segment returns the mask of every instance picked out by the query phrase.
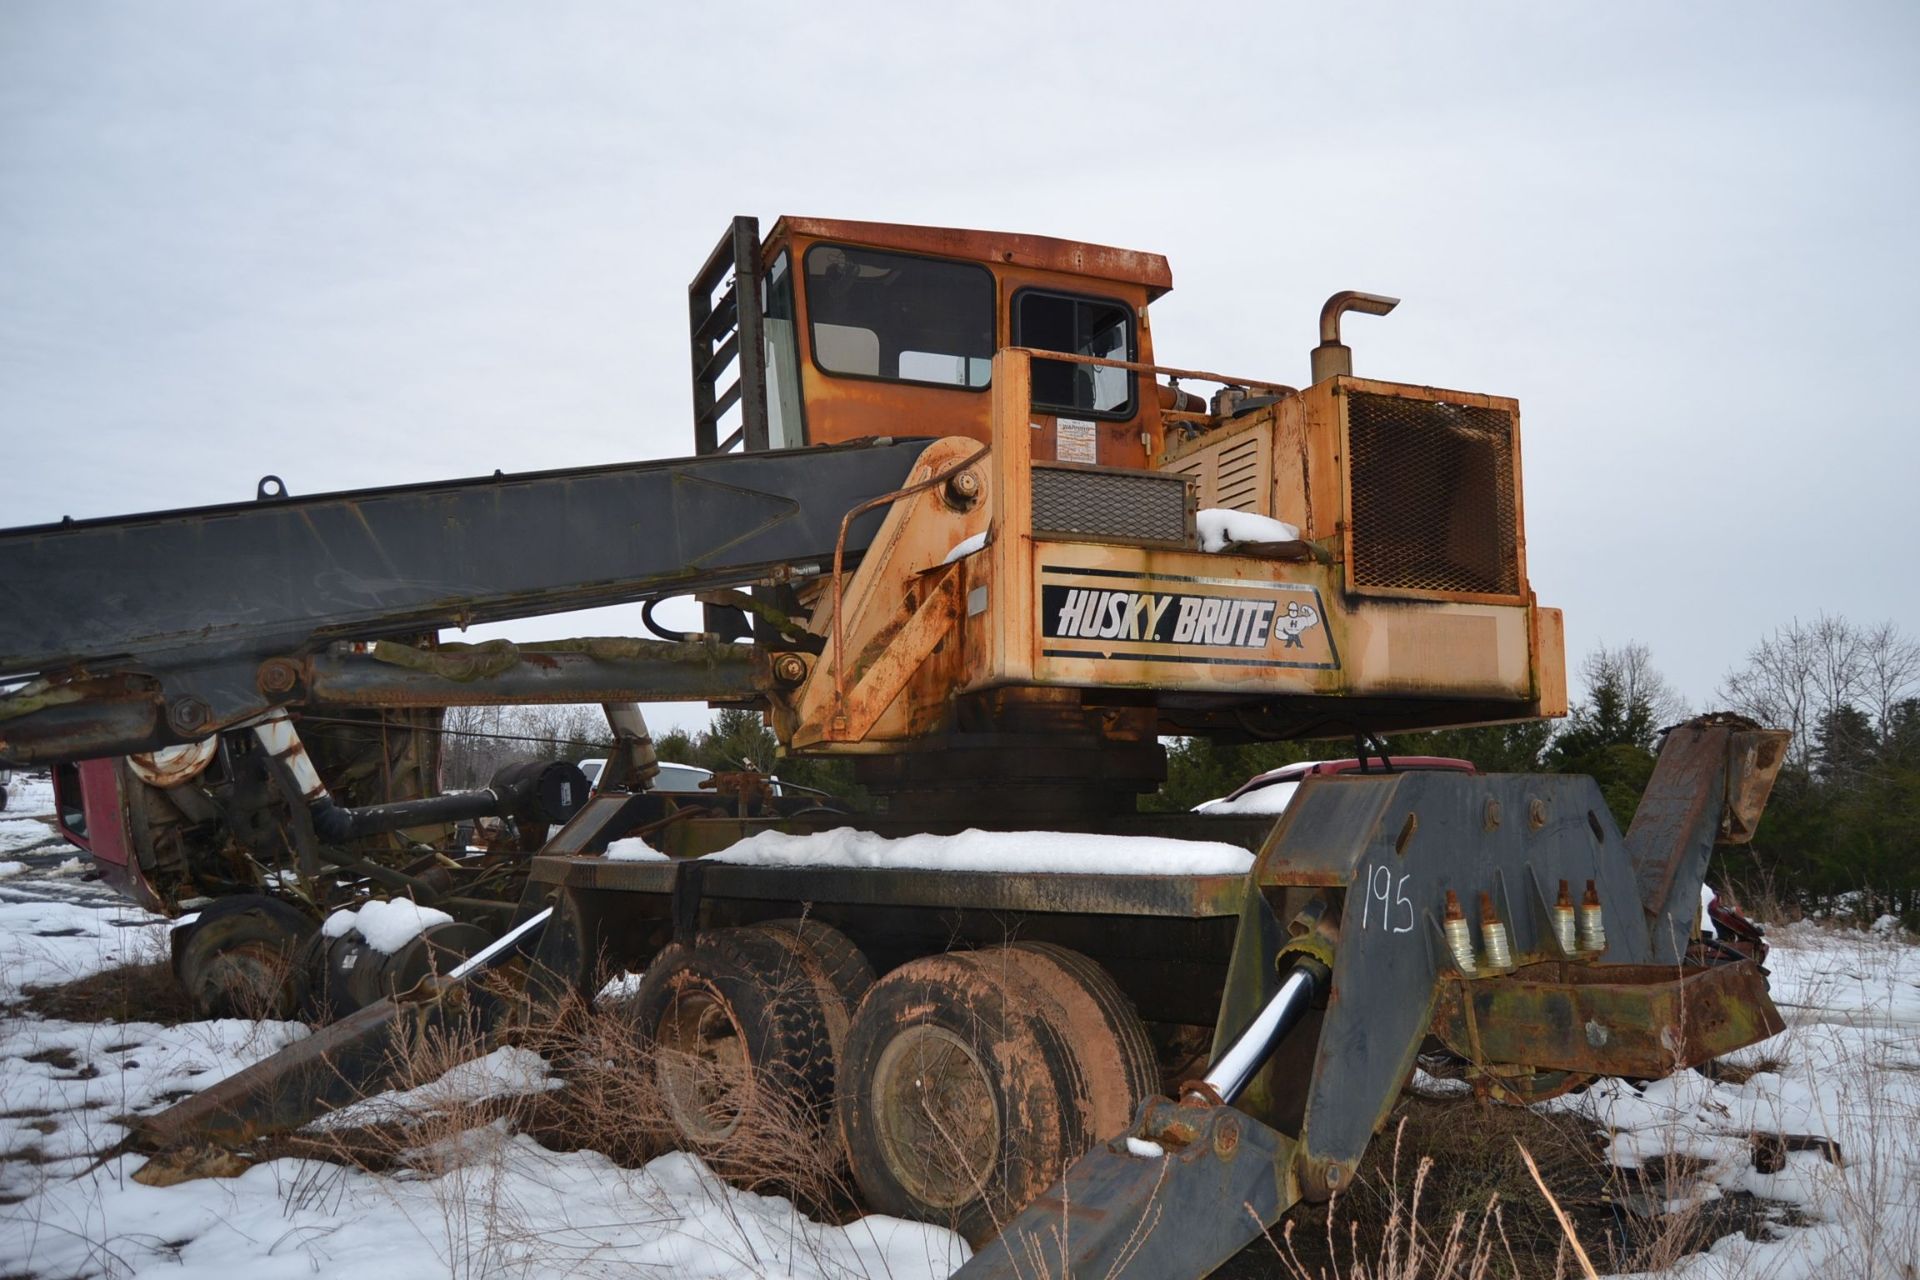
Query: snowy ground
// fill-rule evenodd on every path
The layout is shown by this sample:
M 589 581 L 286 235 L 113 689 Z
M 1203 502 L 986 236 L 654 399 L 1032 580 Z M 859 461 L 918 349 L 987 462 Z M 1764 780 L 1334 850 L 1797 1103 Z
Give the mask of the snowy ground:
M 341 1274 L 364 1280 L 434 1276 L 848 1277 L 937 1280 L 967 1257 L 966 1245 L 948 1232 L 874 1216 L 840 1228 L 809 1222 L 786 1200 L 730 1190 L 691 1156 L 673 1154 L 627 1170 L 591 1152 L 558 1154 L 499 1128 L 470 1133 L 444 1172 L 377 1175 L 318 1161 L 279 1160 L 227 1177 L 156 1188 L 132 1182 L 137 1156 L 94 1161 L 126 1132 L 115 1118 L 154 1110 L 269 1053 L 305 1030 L 288 1023 L 69 1023 L 16 1014 L 0 1018 L 0 1276 L 284 1277 Z M 1689 1072 L 1639 1090 L 1613 1082 L 1553 1105 L 1581 1107 L 1613 1131 L 1614 1156 L 1624 1165 L 1682 1153 L 1704 1163 L 1704 1182 L 1674 1194 L 1704 1200 L 1743 1191 L 1794 1208 L 1809 1221 L 1760 1244 L 1733 1235 L 1667 1273 L 1697 1280 L 1852 1276 L 1912 1280 L 1920 1233 L 1920 948 L 1892 935 L 1828 931 L 1804 925 L 1774 931 L 1774 989 L 1790 1024 L 1787 1033 L 1738 1056 L 1746 1065 L 1779 1064 L 1736 1085 Z M 0 878 L 0 1005 L 27 983 L 61 981 L 124 962 L 164 956 L 165 924 L 86 881 L 49 828 L 50 792 L 28 781 L 0 822 L 0 861 L 28 864 Z M 442 1083 L 461 1096 L 553 1086 L 531 1054 L 508 1050 Z M 1840 1165 L 1815 1150 L 1789 1150 L 1778 1172 L 1756 1171 L 1749 1135 L 1757 1131 L 1819 1136 L 1838 1143 Z
M 1582 1108 L 1613 1131 L 1614 1162 L 1628 1167 L 1664 1156 L 1685 1155 L 1706 1163 L 1699 1201 L 1742 1191 L 1795 1209 L 1812 1223 L 1778 1231 L 1776 1240 L 1753 1243 L 1736 1234 L 1664 1273 L 1689 1279 L 1859 1277 L 1865 1280 L 1911 1280 L 1920 1274 L 1920 949 L 1883 922 L 1878 933 L 1825 929 L 1807 922 L 1770 930 L 1772 987 L 1789 1027 L 1783 1034 L 1732 1056 L 1731 1062 L 1778 1066 L 1735 1085 L 1688 1071 L 1639 1089 L 1609 1081 L 1564 1104 Z M 1838 1146 L 1838 1165 L 1817 1150 L 1788 1150 L 1778 1172 L 1759 1172 L 1753 1158 L 1753 1134 L 1786 1134 L 1830 1140 Z
M 499 1129 L 468 1134 L 447 1173 L 377 1175 L 319 1161 L 277 1160 L 230 1178 L 209 1178 L 159 1189 L 132 1181 L 140 1156 L 115 1157 L 92 1167 L 127 1131 L 115 1118 L 152 1112 L 257 1060 L 307 1031 L 296 1023 L 219 1021 L 164 1027 L 139 1023 L 74 1023 L 16 1014 L 0 1017 L 0 1277 L 290 1277 L 349 1275 L 356 1280 L 420 1280 L 424 1277 L 820 1277 L 824 1280 L 929 1280 L 947 1275 L 970 1254 L 963 1240 L 943 1230 L 874 1215 L 841 1228 L 810 1222 L 785 1199 L 741 1193 L 723 1184 L 695 1158 L 675 1153 L 627 1170 L 592 1152 L 559 1154 Z M 16 998 L 22 985 L 66 981 L 124 963 L 165 957 L 166 923 L 87 881 L 51 828 L 51 788 L 27 783 L 0 818 L 0 862 L 23 861 L 27 869 L 0 877 L 0 1006 Z M 454 1096 L 473 1101 L 508 1086 L 543 1090 L 553 1083 L 520 1051 L 503 1051 L 475 1070 L 456 1070 L 438 1088 L 371 1102 L 404 1108 Z

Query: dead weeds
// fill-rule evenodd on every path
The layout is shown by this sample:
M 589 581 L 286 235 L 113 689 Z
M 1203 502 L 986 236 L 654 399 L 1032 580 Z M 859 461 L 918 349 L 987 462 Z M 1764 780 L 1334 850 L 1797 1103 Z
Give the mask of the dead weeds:
M 166 960 L 117 966 L 61 984 L 24 988 L 19 1001 L 8 1012 L 25 1012 L 45 1018 L 76 1022 L 137 1022 L 174 1026 L 200 1019 Z

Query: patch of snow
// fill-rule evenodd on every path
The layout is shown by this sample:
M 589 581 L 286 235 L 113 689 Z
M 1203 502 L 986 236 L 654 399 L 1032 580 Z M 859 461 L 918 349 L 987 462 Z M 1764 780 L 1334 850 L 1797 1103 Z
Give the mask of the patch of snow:
M 1438 1099 L 1466 1095 L 1472 1092 L 1472 1085 L 1464 1079 L 1433 1076 L 1424 1070 L 1416 1067 L 1408 1086 L 1409 1091 L 1424 1097 Z
M 1222 815 L 1277 815 L 1284 812 L 1300 785 L 1298 780 L 1289 780 L 1258 788 L 1237 797 L 1208 800 L 1195 807 L 1195 812 Z
M 617 977 L 610 979 L 595 996 L 595 1003 L 610 1003 L 628 999 L 636 994 L 643 974 L 639 972 L 625 971 Z
M 608 860 L 640 862 L 670 860 L 667 855 L 653 848 L 640 838 L 632 837 L 611 842 L 604 855 Z
M 1295 541 L 1300 537 L 1297 527 L 1278 520 L 1256 514 L 1229 509 L 1209 508 L 1197 512 L 1196 523 L 1202 550 L 1211 553 L 1223 552 L 1235 543 L 1262 543 Z
M 1802 1227 L 1773 1226 L 1774 1238 L 1756 1241 L 1730 1235 L 1663 1274 L 1694 1280 L 1731 1280 L 1735 1277 L 1899 1277 L 1920 1252 L 1920 947 L 1861 931 L 1826 928 L 1803 922 L 1769 930 L 1771 986 L 1788 1028 L 1781 1035 L 1730 1055 L 1726 1062 L 1756 1071 L 1739 1084 L 1689 1071 L 1637 1087 L 1618 1080 L 1599 1080 L 1586 1092 L 1542 1105 L 1585 1113 L 1610 1134 L 1609 1156 L 1617 1166 L 1632 1168 L 1679 1154 L 1703 1162 L 1704 1196 L 1741 1192 L 1794 1206 L 1812 1222 Z M 1781 1168 L 1771 1174 L 1754 1168 L 1752 1135 L 1802 1135 L 1834 1142 L 1842 1160 L 1832 1164 L 1817 1150 L 1786 1150 Z
M 354 929 L 372 950 L 388 954 L 395 953 L 428 928 L 452 922 L 452 917 L 444 911 L 423 907 L 409 899 L 369 900 L 356 910 L 343 908 L 332 913 L 323 924 L 322 931 L 327 938 L 339 938 Z
M 506 1045 L 481 1058 L 457 1064 L 434 1081 L 411 1089 L 390 1091 L 368 1097 L 324 1115 L 306 1127 L 319 1131 L 402 1120 L 464 1104 L 561 1089 L 564 1082 L 553 1076 L 546 1061 L 531 1050 Z
M 953 546 L 942 560 L 942 565 L 950 564 L 980 551 L 986 546 L 987 533 L 983 531 L 962 540 Z
M 55 868 L 56 874 L 65 875 L 79 874 L 89 870 L 87 860 L 78 856 L 66 859 Z
M 26 850 L 49 842 L 58 834 L 45 823 L 35 818 L 16 817 L 9 813 L 0 816 L 0 854 Z
M 1161 1158 L 1165 1156 L 1165 1149 L 1159 1144 L 1151 1141 L 1129 1136 L 1126 1140 L 1126 1146 L 1129 1153 L 1137 1157 L 1146 1158 Z
M 229 1019 L 167 1027 L 149 1023 L 91 1023 L 19 1018 L 0 1024 L 0 1152 L 37 1151 L 37 1163 L 0 1160 L 0 1196 L 27 1194 L 47 1180 L 62 1181 L 83 1172 L 95 1154 L 125 1137 L 127 1129 L 117 1117 L 154 1113 L 176 1097 L 208 1087 L 309 1033 L 303 1024 Z M 33 1271 L 16 1258 L 0 1261 L 0 1274 Z M 9 1237 L 4 1225 L 13 1211 L 0 1206 L 0 1241 Z
M 0 902 L 0 1003 L 17 998 L 24 987 L 54 985 L 82 978 L 109 968 L 161 959 L 167 955 L 168 920 L 114 898 L 105 907 L 36 897 L 29 900 Z
M 515 1276 L 531 1280 L 623 1280 L 634 1276 L 700 1280 L 892 1278 L 926 1280 L 947 1276 L 972 1254 L 960 1236 L 941 1228 L 875 1215 L 837 1227 L 808 1220 L 789 1200 L 731 1189 L 692 1154 L 669 1153 L 636 1170 L 621 1168 L 596 1152 L 555 1153 L 497 1127 L 481 1127 L 426 1163 L 431 1170 L 384 1176 L 288 1158 L 256 1166 L 237 1177 L 198 1180 L 158 1189 L 131 1180 L 142 1159 L 123 1156 L 78 1179 L 53 1181 L 25 1203 L 5 1211 L 32 1228 L 0 1233 L 0 1265 L 22 1273 L 285 1280 L 307 1277 Z
M 921 835 L 894 838 L 843 828 L 801 836 L 766 830 L 707 857 L 706 861 L 749 866 L 825 866 L 978 872 L 1131 875 L 1246 875 L 1254 856 L 1241 847 L 1218 842 L 1036 831 L 996 832 L 969 830 L 953 836 Z
M 27 864 L 17 861 L 0 861 L 0 878 L 5 878 L 21 874 L 28 870 Z

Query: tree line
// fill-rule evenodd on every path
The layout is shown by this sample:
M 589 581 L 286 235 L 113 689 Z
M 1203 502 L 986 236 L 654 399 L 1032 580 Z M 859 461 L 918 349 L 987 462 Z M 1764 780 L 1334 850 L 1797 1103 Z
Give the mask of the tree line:
M 1751 844 L 1717 851 L 1712 876 L 1744 899 L 1770 899 L 1792 910 L 1850 913 L 1869 920 L 1886 911 L 1920 927 L 1920 644 L 1890 623 L 1865 627 L 1825 615 L 1810 622 L 1795 621 L 1758 642 L 1719 685 L 1710 710 L 1732 711 L 1792 732 L 1791 746 L 1762 821 Z M 1694 712 L 1655 667 L 1647 645 L 1597 648 L 1581 665 L 1584 695 L 1564 721 L 1392 735 L 1388 754 L 1463 757 L 1487 772 L 1561 772 L 1593 775 L 1622 829 L 1630 824 L 1653 768 L 1662 730 Z M 1351 744 L 1295 742 L 1224 745 L 1188 738 L 1170 746 L 1168 782 L 1145 806 L 1174 812 L 1227 793 L 1255 774 L 1295 761 L 1355 754 Z
M 443 725 L 441 776 L 443 789 L 454 790 L 482 787 L 504 765 L 529 760 L 578 760 L 608 755 L 613 743 L 604 711 L 596 704 L 541 706 L 448 708 Z M 757 711 L 726 707 L 716 712 L 709 726 L 693 732 L 678 728 L 655 734 L 655 750 L 660 760 L 697 766 L 720 772 L 747 770 L 778 774 L 783 782 L 856 801 L 861 794 L 853 779 L 851 761 L 777 757 L 778 741 Z

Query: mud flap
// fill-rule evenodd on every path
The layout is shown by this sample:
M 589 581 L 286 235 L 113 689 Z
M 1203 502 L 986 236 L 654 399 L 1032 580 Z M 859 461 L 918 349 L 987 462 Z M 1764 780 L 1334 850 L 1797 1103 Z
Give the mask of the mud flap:
M 955 1274 L 955 1280 L 1062 1280 L 1074 1276 L 1130 1277 L 1134 1280 L 1177 1280 L 1204 1277 L 1273 1225 L 1294 1201 L 1285 1173 L 1294 1153 L 1294 1141 L 1231 1107 L 1151 1099 L 1143 1105 L 1129 1135 L 1094 1148 L 1071 1166 L 1063 1180 L 1027 1206 L 1008 1226 Z

